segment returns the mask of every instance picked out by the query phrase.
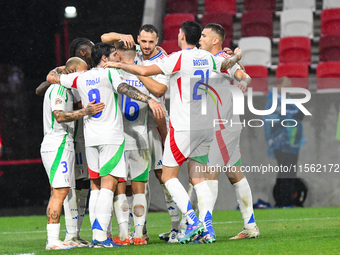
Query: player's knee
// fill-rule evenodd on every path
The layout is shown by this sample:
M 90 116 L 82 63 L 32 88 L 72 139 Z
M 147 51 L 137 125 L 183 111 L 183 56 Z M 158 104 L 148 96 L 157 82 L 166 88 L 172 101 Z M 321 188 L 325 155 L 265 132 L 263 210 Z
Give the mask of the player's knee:
M 122 203 L 121 208 L 123 212 L 125 212 L 129 210 L 129 207 L 127 199 L 126 201 L 125 199 Z
M 135 216 L 140 217 L 144 214 L 145 209 L 143 205 L 139 204 L 135 205 L 133 208 L 133 212 Z

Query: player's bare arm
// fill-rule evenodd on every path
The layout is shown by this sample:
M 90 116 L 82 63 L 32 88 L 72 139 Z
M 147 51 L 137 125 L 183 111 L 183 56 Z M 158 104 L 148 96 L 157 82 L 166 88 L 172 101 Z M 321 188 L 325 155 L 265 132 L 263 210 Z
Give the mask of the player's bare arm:
M 101 36 L 101 41 L 105 43 L 109 43 L 113 44 L 119 42 L 119 41 L 123 41 L 125 46 L 128 48 L 132 48 L 135 44 L 135 42 L 132 35 L 116 33 L 114 32 L 109 32 L 111 33 L 106 33 Z
M 95 104 L 95 100 L 91 102 L 90 102 L 85 109 L 83 109 L 72 111 L 67 111 L 57 110 L 53 111 L 53 113 L 58 123 L 64 122 L 68 122 L 76 120 L 81 118 L 87 115 L 94 115 L 100 112 L 104 109 L 105 104 L 102 102 Z
M 162 142 L 164 146 L 165 139 L 167 135 L 167 126 L 166 122 L 165 117 L 158 119 L 156 118 L 155 120 L 156 122 L 162 137 Z
M 46 81 L 50 82 L 52 84 L 60 84 L 60 76 L 62 76 L 58 73 L 57 73 L 53 70 L 51 70 L 47 76 L 46 79 Z
M 222 63 L 221 66 L 221 70 L 226 70 L 230 68 L 237 62 L 242 58 L 242 53 L 240 49 L 236 48 L 234 52 L 234 55 L 225 59 Z
M 165 112 L 161 104 L 156 101 L 149 96 L 146 95 L 137 89 L 131 86 L 126 83 L 123 83 L 118 86 L 117 91 L 122 94 L 124 94 L 129 97 L 136 100 L 146 103 L 148 103 L 149 106 L 152 110 L 155 117 L 156 118 L 161 118 L 165 116 Z
M 156 65 L 155 64 L 148 66 L 135 65 L 122 63 L 123 62 L 114 62 L 108 61 L 102 66 L 105 68 L 115 68 L 122 69 L 130 73 L 137 75 L 148 76 L 160 74 L 163 74 L 162 70 Z
M 236 86 L 241 89 L 242 92 L 245 92 L 247 88 L 247 86 L 249 86 L 251 82 L 251 77 L 246 73 L 243 70 L 239 69 L 235 72 L 234 76 L 239 82 Z
M 48 88 L 48 87 L 52 84 L 47 81 L 45 81 L 41 83 L 36 89 L 36 95 L 41 96 L 43 96 Z
M 157 97 L 161 97 L 162 96 L 166 93 L 167 89 L 167 86 L 149 77 L 139 76 L 137 76 L 138 78 L 144 85 L 149 91 Z

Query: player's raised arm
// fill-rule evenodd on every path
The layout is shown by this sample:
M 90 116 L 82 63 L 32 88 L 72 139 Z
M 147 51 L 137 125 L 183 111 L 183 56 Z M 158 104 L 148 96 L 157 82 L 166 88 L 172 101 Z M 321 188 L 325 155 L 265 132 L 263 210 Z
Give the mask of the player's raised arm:
M 54 116 L 57 122 L 59 123 L 64 122 L 68 122 L 76 120 L 81 118 L 87 115 L 91 116 L 96 114 L 100 112 L 104 109 L 105 105 L 103 102 L 97 103 L 95 103 L 95 100 L 88 104 L 86 108 L 78 110 L 72 111 L 67 111 L 57 110 L 53 111 Z
M 119 93 L 124 94 L 129 97 L 136 100 L 146 103 L 148 103 L 149 106 L 152 110 L 155 117 L 156 118 L 162 118 L 165 116 L 165 112 L 161 104 L 156 101 L 150 97 L 151 96 L 146 95 L 137 89 L 132 86 L 131 86 L 126 83 L 122 83 L 118 86 L 117 90 Z
M 137 76 L 138 78 L 144 85 L 149 91 L 157 97 L 161 97 L 162 96 L 166 93 L 167 89 L 167 87 L 166 85 L 155 80 L 149 77 L 139 76 Z
M 114 44 L 120 41 L 123 41 L 125 46 L 128 48 L 132 48 L 135 44 L 135 42 L 132 35 L 126 34 L 122 34 L 114 32 L 109 32 L 111 33 L 106 33 L 101 36 L 101 41 L 105 43 L 109 43 Z
M 252 79 L 251 78 L 247 73 L 240 69 L 239 69 L 235 72 L 234 76 L 239 82 L 236 86 L 241 89 L 242 92 L 245 92 L 246 90 L 248 85 L 250 85 Z
M 122 63 L 123 62 L 116 62 L 108 61 L 102 66 L 105 68 L 113 68 L 122 69 L 130 73 L 137 75 L 148 76 L 160 74 L 163 74 L 162 70 L 155 64 L 148 66 L 135 65 Z
M 237 62 L 242 58 L 242 53 L 240 49 L 236 48 L 234 52 L 234 55 L 230 57 L 229 57 L 224 60 L 223 61 L 221 65 L 221 70 L 226 70 L 230 68 Z

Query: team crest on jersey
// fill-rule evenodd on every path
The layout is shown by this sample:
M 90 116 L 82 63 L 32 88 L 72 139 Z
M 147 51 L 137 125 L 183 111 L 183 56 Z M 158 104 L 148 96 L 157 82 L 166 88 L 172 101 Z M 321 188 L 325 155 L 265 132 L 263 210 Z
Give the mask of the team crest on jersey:
M 57 98 L 55 102 L 55 105 L 61 105 L 63 103 L 62 99 L 58 98 Z

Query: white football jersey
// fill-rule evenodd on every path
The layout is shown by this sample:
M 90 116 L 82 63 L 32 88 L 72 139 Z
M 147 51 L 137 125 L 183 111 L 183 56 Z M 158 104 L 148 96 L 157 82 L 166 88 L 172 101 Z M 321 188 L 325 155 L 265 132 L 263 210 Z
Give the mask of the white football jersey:
M 224 124 L 225 129 L 230 132 L 242 130 L 242 126 L 240 123 L 240 119 L 239 115 L 233 115 L 232 112 L 233 107 L 232 104 L 232 98 L 230 90 L 220 89 L 218 93 L 222 93 L 221 97 L 223 104 L 223 108 L 222 106 L 220 110 L 221 118 L 228 121 L 228 123 Z M 230 68 L 226 71 L 222 71 L 219 75 L 224 82 L 223 83 L 230 85 L 230 82 L 235 79 L 235 71 L 242 68 L 236 63 L 235 65 Z M 224 52 L 220 52 L 216 54 L 215 55 L 216 58 L 221 60 L 222 61 L 228 57 L 230 56 Z M 230 113 L 232 114 L 231 119 L 230 117 Z M 211 76 L 215 78 L 217 77 L 215 76 Z
M 51 84 L 45 93 L 43 105 L 43 115 L 44 137 L 41 146 L 41 151 L 55 151 L 64 143 L 66 149 L 73 151 L 74 149 L 73 143 L 74 127 L 74 121 L 58 123 L 54 116 L 53 111 L 57 110 L 68 111 L 73 111 L 73 96 L 70 90 L 64 87 L 57 84 Z
M 127 150 L 148 149 L 147 128 L 148 104 L 130 98 L 123 94 L 119 95 L 121 108 L 123 115 L 124 130 L 125 142 L 125 149 Z M 128 84 L 134 87 L 143 93 L 149 96 L 149 92 L 142 82 L 134 75 L 125 71 L 121 70 L 123 76 Z
M 150 66 L 163 59 L 167 57 L 160 50 L 156 55 L 152 57 L 147 60 L 142 60 L 142 65 L 146 66 Z M 167 75 L 159 74 L 157 75 L 150 76 L 150 77 L 158 82 L 163 84 L 167 86 L 169 88 L 170 77 Z M 165 117 L 167 121 L 169 117 L 165 105 L 165 98 L 164 94 L 162 97 L 157 97 L 151 93 L 150 92 L 150 96 L 155 100 L 161 104 L 162 104 L 163 108 L 165 111 Z M 154 117 L 151 109 L 149 107 L 148 122 L 148 126 L 151 127 L 157 127 L 157 124 Z
M 83 124 L 83 118 L 81 118 L 75 121 L 74 134 L 74 142 L 79 142 L 84 143 L 84 139 Z M 81 100 L 81 98 L 77 89 L 72 88 L 71 91 L 73 95 L 74 101 L 74 103 L 80 102 Z
M 108 68 L 92 68 L 91 70 L 81 73 L 74 73 L 66 75 L 61 75 L 60 81 L 62 85 L 69 88 L 73 87 L 78 89 L 81 99 L 83 107 L 85 107 L 94 100 L 98 103 L 100 102 L 104 102 L 105 106 L 102 112 L 92 116 L 84 116 L 84 125 L 85 147 L 109 144 L 119 145 L 123 143 L 124 139 L 122 114 L 118 100 L 118 94 L 117 89 L 120 84 L 126 82 L 119 70 Z
M 219 60 L 215 60 L 214 56 L 210 53 L 204 50 L 195 48 L 180 51 L 172 54 L 162 60 L 156 63 L 166 75 L 170 75 L 170 122 L 176 131 L 185 130 L 200 130 L 212 128 L 213 124 L 212 113 L 202 114 L 202 108 L 207 107 L 205 103 L 209 104 L 212 100 L 208 94 L 203 89 L 207 90 L 207 86 L 200 84 L 199 81 L 206 84 L 209 84 L 209 78 L 213 72 L 220 72 L 221 63 Z M 205 96 L 206 101 L 202 100 Z

